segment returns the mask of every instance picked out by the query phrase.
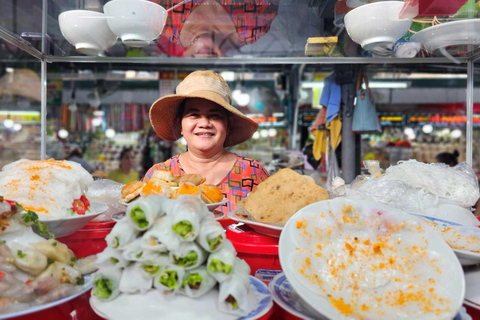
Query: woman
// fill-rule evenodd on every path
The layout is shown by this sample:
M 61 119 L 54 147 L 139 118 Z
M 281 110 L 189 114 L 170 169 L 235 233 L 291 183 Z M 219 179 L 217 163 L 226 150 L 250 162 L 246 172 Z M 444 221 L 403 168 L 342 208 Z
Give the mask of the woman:
M 126 184 L 132 181 L 139 180 L 139 176 L 138 172 L 134 169 L 136 164 L 135 161 L 135 154 L 131 148 L 124 148 L 120 154 L 119 161 L 120 159 L 120 165 L 118 169 L 114 170 L 107 175 L 107 179 L 108 179 L 121 183 Z
M 150 110 L 150 121 L 156 133 L 163 139 L 167 141 L 175 141 L 183 136 L 187 142 L 188 151 L 173 157 L 165 162 L 154 165 L 144 177 L 146 183 L 157 169 L 170 169 L 175 175 L 180 176 L 187 174 L 198 174 L 207 179 L 205 183 L 217 185 L 229 202 L 220 208 L 222 212 L 230 212 L 235 208 L 235 204 L 242 199 L 260 183 L 268 177 L 267 171 L 257 161 L 228 152 L 225 148 L 239 144 L 251 138 L 258 128 L 258 124 L 244 115 L 231 105 L 232 101 L 229 87 L 223 78 L 218 74 L 212 71 L 196 71 L 187 76 L 178 86 L 176 90 L 177 94 L 163 97 L 154 102 Z

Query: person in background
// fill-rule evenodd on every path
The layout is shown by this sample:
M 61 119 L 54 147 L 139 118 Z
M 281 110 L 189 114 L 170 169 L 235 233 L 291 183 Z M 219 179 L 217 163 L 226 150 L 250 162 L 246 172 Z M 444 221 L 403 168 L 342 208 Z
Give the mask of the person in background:
M 78 147 L 75 147 L 70 153 L 68 157 L 67 156 L 67 160 L 71 161 L 76 162 L 82 165 L 82 167 L 90 173 L 94 172 L 95 170 L 94 166 L 92 165 L 87 161 L 83 159 L 83 154 L 82 150 Z
M 132 181 L 139 180 L 139 175 L 135 168 L 136 163 L 135 162 L 135 156 L 134 151 L 130 148 L 124 148 L 121 152 L 119 157 L 120 165 L 118 169 L 112 171 L 108 174 L 106 178 L 120 183 L 126 184 Z
M 206 184 L 215 184 L 229 201 L 219 209 L 224 213 L 234 210 L 235 204 L 245 197 L 260 183 L 268 178 L 268 173 L 261 164 L 254 160 L 229 152 L 225 148 L 233 146 L 249 140 L 258 128 L 258 124 L 233 107 L 230 89 L 224 79 L 218 73 L 209 70 L 205 71 L 196 71 L 187 76 L 176 88 L 177 94 L 163 97 L 154 102 L 150 110 L 150 120 L 153 128 L 159 137 L 167 141 L 175 141 L 183 136 L 187 143 L 188 151 L 173 157 L 165 162 L 156 164 L 148 171 L 144 178 L 144 183 L 148 181 L 155 171 L 165 169 L 171 170 L 174 175 L 197 174 L 206 179 Z
M 438 163 L 444 163 L 452 167 L 457 165 L 458 163 L 459 152 L 456 149 L 453 153 L 445 152 L 438 154 L 437 154 L 435 158 Z

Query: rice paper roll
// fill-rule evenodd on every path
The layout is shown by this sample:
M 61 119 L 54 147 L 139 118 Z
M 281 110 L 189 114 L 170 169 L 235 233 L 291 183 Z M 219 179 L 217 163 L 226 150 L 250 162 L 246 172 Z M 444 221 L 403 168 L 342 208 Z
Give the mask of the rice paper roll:
M 52 277 L 56 279 L 61 283 L 67 283 L 76 285 L 82 283 L 83 279 L 82 275 L 80 271 L 68 264 L 56 261 L 49 265 L 48 268 L 37 277 L 36 280 L 44 279 L 45 278 Z
M 193 241 L 198 236 L 200 228 L 200 221 L 209 213 L 208 209 L 203 201 L 197 197 L 189 195 L 183 195 L 178 197 L 175 204 L 172 209 L 172 211 L 167 217 L 171 227 L 177 237 L 184 241 Z
M 170 252 L 170 259 L 172 264 L 182 267 L 187 270 L 195 268 L 199 266 L 205 262 L 208 256 L 207 252 L 200 247 L 197 243 L 193 242 L 183 242 L 177 250 Z
M 72 262 L 70 253 L 68 247 L 64 244 L 55 239 L 51 239 L 43 241 L 33 244 L 34 248 L 45 255 L 49 259 L 54 260 L 52 261 L 57 261 L 68 264 Z
M 178 248 L 181 242 L 180 238 L 176 236 L 166 218 L 164 217 L 156 219 L 151 229 L 146 232 L 142 237 L 142 241 L 141 244 L 142 248 L 147 249 L 154 251 L 161 252 L 167 252 L 170 250 L 174 250 Z
M 128 222 L 127 219 L 123 219 L 118 221 L 111 231 L 106 237 L 106 241 L 108 246 L 114 249 L 122 249 L 128 244 L 135 240 L 136 237 L 139 232 L 132 227 Z
M 142 275 L 141 270 L 141 266 L 139 262 L 132 264 L 124 269 L 120 281 L 119 288 L 120 292 L 125 293 L 135 293 L 139 292 L 144 295 L 145 293 L 152 288 L 152 277 L 147 278 Z
M 199 266 L 199 267 L 186 271 L 184 278 L 182 282 L 182 293 L 189 297 L 193 298 L 197 298 L 203 295 L 212 289 L 216 285 L 217 281 L 210 275 L 205 266 Z
M 125 259 L 129 261 L 148 261 L 156 259 L 160 254 L 159 252 L 155 252 L 141 247 L 141 242 L 142 240 L 143 239 L 139 238 L 134 241 L 125 247 L 122 254 Z
M 106 269 L 101 269 L 94 274 L 92 294 L 94 296 L 99 300 L 104 301 L 110 301 L 114 299 L 118 296 L 120 292 L 119 288 L 120 280 L 122 275 L 122 271 L 117 268 L 104 268 Z
M 47 257 L 42 253 L 35 249 L 31 246 L 26 246 L 17 242 L 12 242 L 9 247 L 14 257 L 14 264 L 20 269 L 26 272 L 31 275 L 37 275 L 44 271 L 47 267 L 48 263 Z
M 207 264 L 207 269 L 210 273 L 218 282 L 222 282 L 231 276 L 233 272 L 236 255 L 236 251 L 232 243 L 227 239 L 217 252 L 211 253 L 208 259 Z
M 127 207 L 127 221 L 137 230 L 143 231 L 149 229 L 152 225 L 157 217 L 165 215 L 163 204 L 166 199 L 167 198 L 155 195 L 150 195 L 150 196 L 137 200 L 131 203 Z
M 154 277 L 154 281 L 153 283 L 154 287 L 162 292 L 167 293 L 175 293 L 179 291 L 181 287 L 184 277 L 186 271 L 182 268 L 177 266 L 169 265 L 162 270 L 158 275 Z
M 129 262 L 128 260 L 124 258 L 121 250 L 110 248 L 112 247 L 106 247 L 101 253 L 97 254 L 97 258 L 94 264 L 99 268 L 123 268 L 127 266 Z
M 220 223 L 219 223 L 213 219 L 208 218 L 204 218 L 201 222 L 200 227 L 200 231 L 196 241 L 202 248 L 209 252 L 213 252 L 218 251 L 225 240 L 225 232 L 223 228 Z
M 241 317 L 247 315 L 253 310 L 254 304 L 249 297 L 250 283 L 250 276 L 247 272 L 250 268 L 246 269 L 244 263 L 246 264 L 243 260 L 236 258 L 233 275 L 220 284 L 218 299 L 218 307 L 220 311 Z
M 139 269 L 143 277 L 150 278 L 157 276 L 160 272 L 168 266 L 170 265 L 170 259 L 169 254 L 165 253 L 160 255 L 154 259 L 147 261 L 137 262 L 140 264 Z

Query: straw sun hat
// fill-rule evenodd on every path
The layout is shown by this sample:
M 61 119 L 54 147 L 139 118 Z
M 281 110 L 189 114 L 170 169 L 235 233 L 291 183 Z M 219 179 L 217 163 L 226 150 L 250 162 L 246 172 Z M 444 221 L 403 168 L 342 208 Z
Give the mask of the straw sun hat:
M 228 133 L 224 145 L 226 147 L 236 145 L 250 139 L 257 129 L 259 125 L 231 105 L 232 101 L 230 89 L 228 85 L 220 75 L 212 71 L 208 70 L 206 71 L 196 71 L 190 74 L 177 86 L 175 95 L 164 96 L 153 103 L 150 109 L 150 121 L 154 130 L 161 139 L 168 141 L 175 141 L 181 137 L 181 128 L 178 118 L 178 109 L 184 100 L 188 98 L 202 98 L 213 102 L 226 109 L 232 115 L 228 124 Z

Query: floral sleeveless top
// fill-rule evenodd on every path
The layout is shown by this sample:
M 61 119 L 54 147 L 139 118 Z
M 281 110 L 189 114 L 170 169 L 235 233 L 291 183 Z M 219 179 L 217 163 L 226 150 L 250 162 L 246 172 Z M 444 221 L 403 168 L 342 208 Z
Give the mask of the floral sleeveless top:
M 228 201 L 227 203 L 219 207 L 221 212 L 226 213 L 233 211 L 235 208 L 235 204 L 248 195 L 248 193 L 255 189 L 257 185 L 268 178 L 268 173 L 260 163 L 252 159 L 237 155 L 235 163 L 230 171 L 216 187 L 219 187 L 224 196 Z M 184 176 L 186 173 L 181 166 L 179 159 L 179 155 L 175 155 L 175 156 L 162 163 L 155 164 L 152 168 L 149 169 L 144 178 L 146 183 L 157 169 L 170 169 L 175 176 Z

